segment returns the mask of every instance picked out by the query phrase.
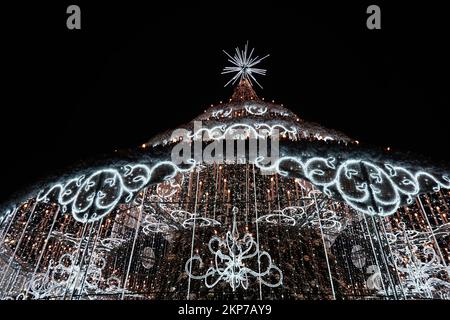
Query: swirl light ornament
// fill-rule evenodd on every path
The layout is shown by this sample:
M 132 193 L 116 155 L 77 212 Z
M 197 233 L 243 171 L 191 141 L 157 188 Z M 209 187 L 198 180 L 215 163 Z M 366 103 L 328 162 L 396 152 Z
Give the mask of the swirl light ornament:
M 117 294 L 121 292 L 120 287 L 120 278 L 112 276 L 105 280 L 102 275 L 102 271 L 106 264 L 105 259 L 94 252 L 90 264 L 81 268 L 78 263 L 80 252 L 72 253 L 67 253 L 61 256 L 57 263 L 50 261 L 49 266 L 46 272 L 33 277 L 29 283 L 26 290 L 28 294 L 32 295 L 34 299 L 41 299 L 58 297 L 62 297 L 73 294 L 73 292 L 78 292 L 78 294 L 86 294 L 92 297 L 106 293 L 109 294 Z
M 309 189 L 304 197 L 301 198 L 302 206 L 290 206 L 280 209 L 275 210 L 271 213 L 260 216 L 256 221 L 258 222 L 276 225 L 286 225 L 299 228 L 308 227 L 320 227 L 327 233 L 338 233 L 344 229 L 346 223 L 341 221 L 343 217 L 340 217 L 333 211 L 327 208 L 325 199 L 317 189 Z M 318 200 L 317 197 L 321 197 Z
M 258 105 L 254 103 L 253 103 L 251 104 L 247 104 L 244 106 L 246 111 L 250 114 L 255 115 L 264 115 L 268 110 L 268 106 Z
M 222 281 L 228 282 L 234 292 L 239 286 L 248 289 L 249 285 L 249 277 L 255 277 L 263 284 L 269 287 L 276 287 L 282 285 L 283 277 L 282 271 L 274 265 L 271 257 L 267 252 L 261 250 L 251 234 L 246 233 L 241 240 L 237 229 L 236 216 L 238 210 L 235 206 L 233 209 L 233 220 L 232 231 L 228 231 L 224 240 L 214 235 L 207 245 L 214 258 L 212 264 L 204 275 L 195 275 L 192 271 L 194 262 L 204 263 L 201 258 L 197 253 L 187 261 L 185 265 L 185 270 L 189 277 L 196 280 L 204 280 L 206 287 L 212 288 Z M 256 260 L 256 264 L 261 269 L 255 270 L 250 268 L 251 259 Z M 275 274 L 277 279 L 274 283 L 264 279 Z
M 264 123 L 254 123 L 253 125 L 244 123 L 237 123 L 230 125 L 222 125 L 209 128 L 201 128 L 192 133 L 187 134 L 189 141 L 197 140 L 208 141 L 210 140 L 215 141 L 225 141 L 226 139 L 241 140 L 245 140 L 249 138 L 257 139 L 258 138 L 266 139 L 276 134 L 297 134 L 297 129 L 293 127 L 288 128 L 281 124 L 275 124 L 271 125 Z
M 433 243 L 423 243 L 420 245 L 413 245 L 411 248 L 407 246 L 395 253 L 393 257 L 393 263 L 399 272 L 403 274 L 406 279 L 406 293 L 412 297 L 429 298 L 446 298 L 450 293 L 450 282 L 443 280 L 442 275 L 450 276 L 450 267 L 443 264 L 443 263 L 433 247 Z
M 173 202 L 182 185 L 185 178 L 183 174 L 179 174 L 180 180 L 179 182 L 173 178 L 157 185 L 156 190 L 156 194 L 151 195 L 149 200 L 156 205 L 147 205 L 147 213 L 144 218 L 142 224 L 143 232 L 147 235 L 151 233 L 167 233 L 181 229 L 181 228 L 188 229 L 192 228 L 195 223 L 197 227 L 202 227 L 221 226 L 220 222 L 212 218 L 204 217 L 197 213 L 192 213 L 185 210 L 181 210 L 177 205 L 173 205 Z M 159 214 L 155 208 L 157 206 Z
M 233 108 L 231 107 L 227 109 L 226 110 L 222 109 L 212 112 L 212 117 L 217 119 L 222 118 L 231 118 L 231 115 L 233 111 Z
M 42 190 L 37 197 L 37 201 L 47 202 L 56 199 L 57 203 L 62 206 L 62 211 L 66 212 L 70 206 L 70 211 L 76 220 L 82 222 L 91 222 L 99 220 L 109 213 L 121 202 L 129 203 L 137 193 L 153 180 L 158 182 L 158 170 L 165 170 L 170 172 L 161 178 L 167 181 L 180 172 L 189 171 L 192 167 L 186 169 L 182 169 L 170 161 L 162 161 L 150 167 L 144 164 L 130 165 L 126 165 L 118 169 L 104 169 L 96 171 L 88 176 L 82 175 L 72 179 L 64 183 L 58 183 L 50 187 L 46 190 Z M 191 164 L 194 165 L 194 159 Z
M 393 166 L 387 163 L 380 165 L 361 159 L 348 159 L 337 165 L 337 159 L 333 157 L 314 157 L 307 159 L 302 159 L 297 157 L 285 156 L 270 166 L 261 165 L 262 158 L 257 159 L 256 164 L 261 170 L 274 171 L 283 176 L 289 176 L 296 175 L 307 179 L 317 186 L 321 188 L 326 195 L 343 199 L 347 204 L 356 210 L 371 216 L 387 216 L 396 212 L 403 203 L 411 204 L 415 196 L 430 189 L 436 192 L 443 188 L 450 189 L 450 179 L 448 175 L 438 177 L 423 171 L 412 172 L 406 168 Z

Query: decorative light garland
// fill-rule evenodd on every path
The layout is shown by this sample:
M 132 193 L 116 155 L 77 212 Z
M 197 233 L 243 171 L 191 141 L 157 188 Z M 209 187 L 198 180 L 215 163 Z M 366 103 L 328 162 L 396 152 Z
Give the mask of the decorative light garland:
M 291 175 L 294 170 L 298 171 L 297 175 L 305 177 L 315 185 L 323 188 L 323 192 L 330 197 L 340 196 L 350 206 L 360 212 L 370 215 L 388 216 L 396 212 L 402 202 L 401 195 L 407 198 L 407 203 L 412 203 L 413 197 L 426 190 L 422 184 L 431 185 L 434 192 L 438 191 L 442 188 L 450 189 L 450 179 L 448 175 L 443 175 L 438 178 L 424 171 L 412 172 L 402 167 L 395 167 L 389 164 L 384 164 L 384 169 L 373 163 L 360 159 L 349 159 L 336 166 L 336 158 L 332 157 L 327 158 L 315 157 L 305 160 L 295 157 L 287 156 L 281 158 L 269 167 L 261 164 L 262 158 L 256 159 L 256 166 L 262 170 L 275 172 L 283 176 Z M 289 168 L 290 172 L 282 168 L 284 164 L 292 163 Z

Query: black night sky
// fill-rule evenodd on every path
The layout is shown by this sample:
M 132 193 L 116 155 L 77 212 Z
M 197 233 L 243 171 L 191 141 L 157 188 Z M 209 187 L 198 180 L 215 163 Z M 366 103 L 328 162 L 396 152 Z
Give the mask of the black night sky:
M 221 5 L 189 3 L 181 6 L 171 2 L 163 5 L 108 1 L 56 1 L 36 4 L 30 1 L 3 8 L 3 64 L 7 70 L 3 72 L 1 144 L 3 169 L 1 193 L 2 201 L 19 189 L 71 164 L 119 149 L 137 146 L 163 130 L 174 128 L 193 119 L 209 105 L 230 98 L 232 87 L 223 87 L 228 78 L 219 74 L 227 62 L 221 49 L 230 51 L 248 41 L 259 55 L 271 53 L 262 67 L 268 69 L 267 76 L 259 79 L 265 89 L 257 91 L 260 96 L 283 104 L 305 119 L 339 130 L 364 143 L 416 152 L 437 161 L 450 161 L 450 155 L 446 152 L 450 129 L 446 110 L 450 105 L 449 82 L 448 13 L 437 4 L 396 1 L 396 5 L 376 1 L 355 3 L 340 1 L 321 2 L 316 4 L 244 4 L 240 1 L 226 1 Z M 82 29 L 78 31 L 66 29 L 66 7 L 71 4 L 79 4 L 82 12 Z M 378 4 L 382 11 L 382 30 L 366 29 L 366 9 L 369 4 Z

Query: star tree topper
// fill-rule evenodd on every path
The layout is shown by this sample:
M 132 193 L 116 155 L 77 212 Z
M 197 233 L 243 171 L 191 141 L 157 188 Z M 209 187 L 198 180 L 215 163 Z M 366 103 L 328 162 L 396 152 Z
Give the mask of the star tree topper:
M 262 88 L 262 87 L 254 77 L 255 74 L 262 75 L 266 75 L 266 69 L 256 68 L 254 67 L 261 62 L 270 55 L 268 54 L 261 58 L 259 56 L 253 57 L 254 48 L 250 52 L 248 55 L 248 41 L 243 49 L 245 50 L 240 50 L 239 47 L 236 47 L 234 56 L 232 56 L 224 50 L 223 52 L 228 56 L 228 60 L 232 65 L 224 68 L 222 74 L 235 73 L 234 76 L 224 85 L 226 86 L 231 83 L 234 84 L 239 80 L 246 79 L 251 82 L 253 80 L 258 86 Z

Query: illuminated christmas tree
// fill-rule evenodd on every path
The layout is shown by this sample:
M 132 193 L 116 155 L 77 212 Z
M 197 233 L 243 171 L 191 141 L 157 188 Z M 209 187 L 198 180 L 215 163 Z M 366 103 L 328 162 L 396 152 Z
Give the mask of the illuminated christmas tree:
M 266 74 L 264 69 L 256 68 L 267 56 L 259 59 L 245 46 L 244 50 L 237 49 L 233 56 L 227 54 L 231 66 L 224 69 L 224 73 L 234 73 L 229 83 L 237 85 L 229 102 L 211 106 L 198 117 L 178 130 L 161 134 L 126 156 L 123 161 L 75 172 L 20 200 L 0 217 L 0 299 L 351 299 L 450 299 L 449 252 L 450 226 L 448 222 L 450 177 L 439 168 L 414 162 L 391 152 L 367 149 L 346 135 L 303 120 L 282 105 L 261 100 L 254 90 L 255 76 Z

